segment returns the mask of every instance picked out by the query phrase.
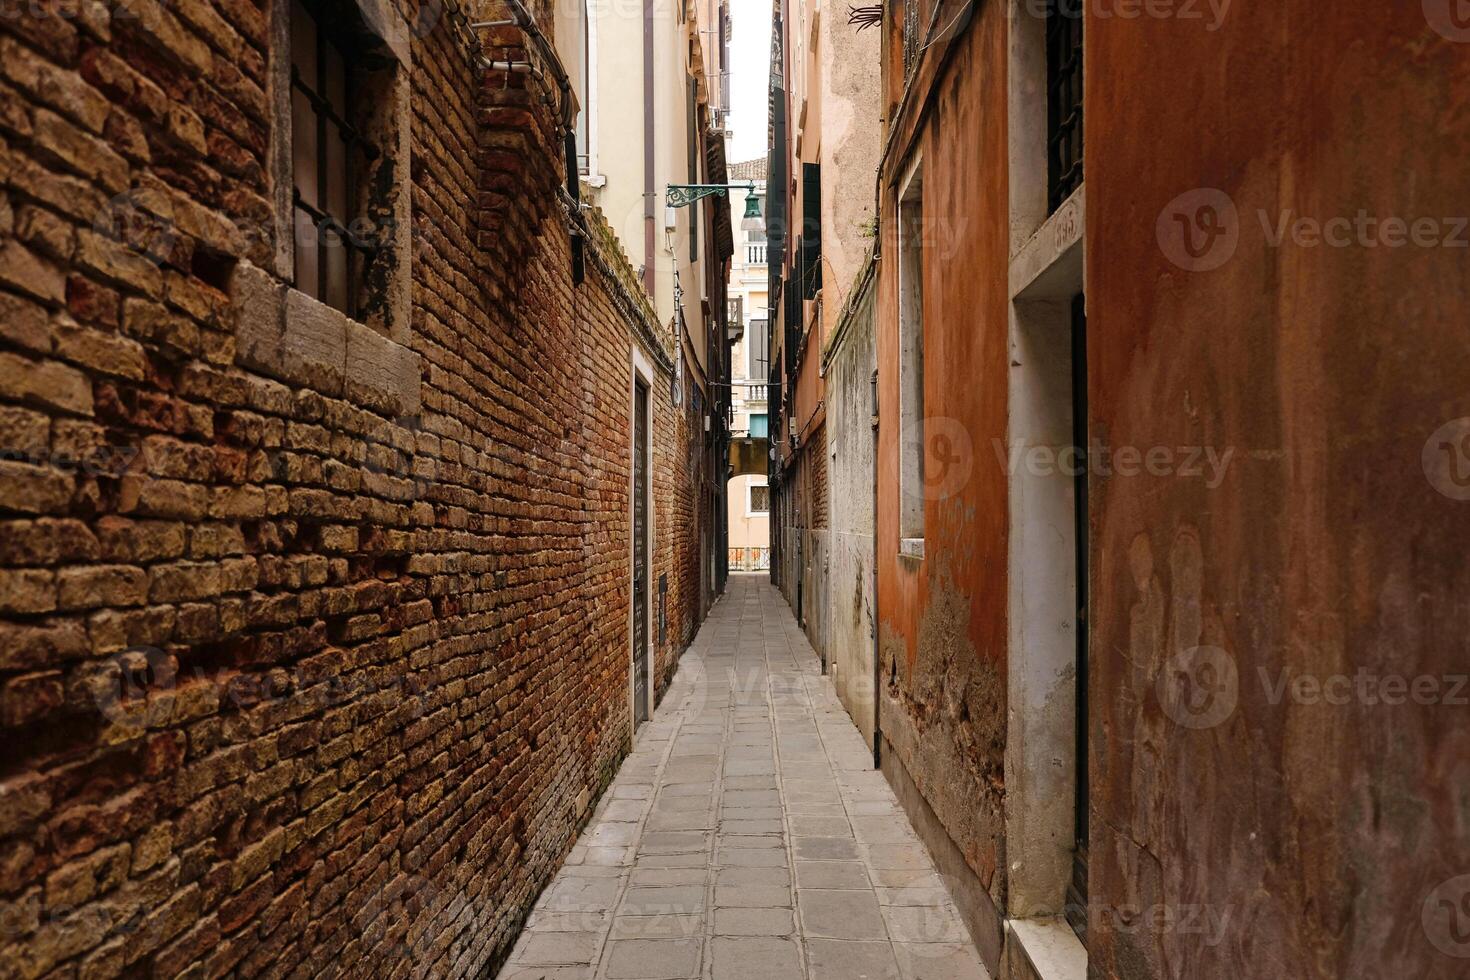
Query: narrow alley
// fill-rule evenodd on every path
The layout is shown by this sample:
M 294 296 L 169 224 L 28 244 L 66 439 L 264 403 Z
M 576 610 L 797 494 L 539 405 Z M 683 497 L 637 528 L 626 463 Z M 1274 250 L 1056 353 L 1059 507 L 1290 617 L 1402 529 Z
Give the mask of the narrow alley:
M 854 980 L 978 980 L 987 976 L 940 879 L 852 722 L 841 706 L 788 606 L 763 574 L 732 574 L 725 597 L 712 609 L 651 723 L 647 724 L 561 872 L 542 895 L 499 980 L 745 980 Z
M 1470 977 L 1470 320 L 1470 0 L 12 0 L 0 9 L 0 980 L 1466 980 Z

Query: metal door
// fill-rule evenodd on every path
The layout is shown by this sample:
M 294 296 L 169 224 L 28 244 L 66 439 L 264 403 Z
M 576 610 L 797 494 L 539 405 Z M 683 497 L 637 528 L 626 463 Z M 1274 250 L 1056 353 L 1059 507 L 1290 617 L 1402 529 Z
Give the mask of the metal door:
M 635 402 L 633 444 L 633 556 L 632 567 L 634 724 L 648 719 L 649 655 L 649 573 L 648 560 L 649 522 L 648 503 L 649 469 L 648 455 L 649 407 L 648 388 L 639 382 L 635 386 Z

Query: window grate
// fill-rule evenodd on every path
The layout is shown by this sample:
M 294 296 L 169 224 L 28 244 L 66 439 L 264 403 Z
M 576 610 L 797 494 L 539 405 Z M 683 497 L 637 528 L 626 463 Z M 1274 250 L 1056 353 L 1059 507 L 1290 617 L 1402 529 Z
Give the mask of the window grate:
M 359 206 L 358 172 L 362 161 L 376 161 L 380 152 L 353 123 L 361 96 L 356 77 L 356 50 L 346 31 L 334 31 L 306 5 L 298 2 L 292 8 L 292 66 L 293 198 L 297 289 L 357 319 L 363 267 L 379 247 L 377 235 L 364 233 Z
M 1046 21 L 1046 49 L 1048 116 L 1048 212 L 1054 212 L 1083 181 L 1083 0 L 1057 0 L 1049 8 Z
M 903 33 L 903 59 L 905 76 L 911 73 L 917 61 L 920 48 L 919 31 L 919 5 L 918 0 L 904 0 L 902 29 Z

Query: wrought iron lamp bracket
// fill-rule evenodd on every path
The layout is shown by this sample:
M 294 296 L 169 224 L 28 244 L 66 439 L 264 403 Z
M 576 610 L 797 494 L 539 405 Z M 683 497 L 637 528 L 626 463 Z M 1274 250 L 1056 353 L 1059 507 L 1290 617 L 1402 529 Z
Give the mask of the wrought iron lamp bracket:
M 677 208 L 687 206 L 708 196 L 728 196 L 728 191 L 733 188 L 744 189 L 752 193 L 756 190 L 753 183 L 733 183 L 729 184 L 669 184 L 666 193 L 666 206 Z

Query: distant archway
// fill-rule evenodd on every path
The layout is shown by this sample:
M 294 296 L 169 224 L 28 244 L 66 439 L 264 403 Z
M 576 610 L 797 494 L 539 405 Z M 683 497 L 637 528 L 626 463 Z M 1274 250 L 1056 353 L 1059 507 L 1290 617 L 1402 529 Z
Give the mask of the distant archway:
M 731 439 L 729 450 L 730 478 L 747 475 L 766 475 L 768 471 L 769 441 L 765 436 L 755 437 L 748 436 Z

